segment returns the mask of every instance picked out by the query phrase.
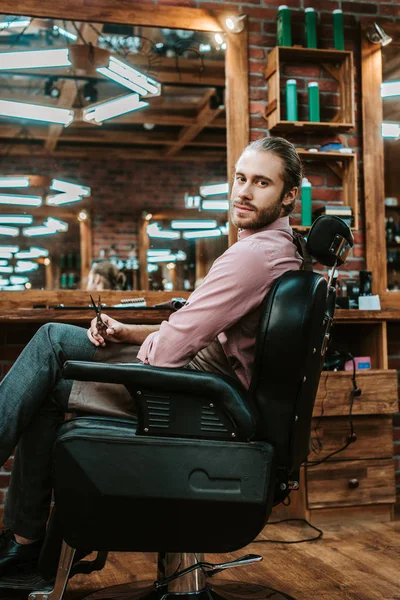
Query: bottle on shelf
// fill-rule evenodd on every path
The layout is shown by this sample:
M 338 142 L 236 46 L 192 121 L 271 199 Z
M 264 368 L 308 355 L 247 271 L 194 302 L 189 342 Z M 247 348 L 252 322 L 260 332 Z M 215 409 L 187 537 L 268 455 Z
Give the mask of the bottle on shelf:
M 292 46 L 291 25 L 291 15 L 289 7 L 286 5 L 282 5 L 278 7 L 277 20 L 277 46 Z
M 60 288 L 63 289 L 67 289 L 67 275 L 66 273 L 62 273 L 60 279 Z
M 297 83 L 295 79 L 289 79 L 286 83 L 286 117 L 288 121 L 298 121 L 297 98 Z
M 335 9 L 333 12 L 333 22 L 334 44 L 334 48 L 338 50 L 344 50 L 344 34 L 343 15 L 343 11 L 340 9 Z
M 312 186 L 309 180 L 305 176 L 302 180 L 301 191 L 301 226 L 311 226 L 312 222 Z
M 309 114 L 309 121 L 314 122 L 320 122 L 320 112 L 319 89 L 319 85 L 317 81 L 313 81 L 308 83 L 308 92 Z
M 387 218 L 386 229 L 386 242 L 387 244 L 394 243 L 395 239 L 396 231 L 396 227 L 394 222 L 394 218 L 391 216 Z
M 308 48 L 317 48 L 317 14 L 314 8 L 310 7 L 305 8 L 305 46 Z

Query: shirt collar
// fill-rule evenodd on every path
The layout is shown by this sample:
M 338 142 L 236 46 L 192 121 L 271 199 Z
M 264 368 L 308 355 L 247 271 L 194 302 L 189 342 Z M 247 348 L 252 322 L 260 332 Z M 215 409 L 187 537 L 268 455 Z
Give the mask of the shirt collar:
M 286 216 L 279 218 L 274 221 L 268 225 L 264 227 L 257 229 L 238 229 L 238 239 L 241 240 L 245 239 L 250 236 L 254 234 L 272 230 L 285 230 L 283 229 L 290 230 L 291 228 L 289 222 L 289 216 Z

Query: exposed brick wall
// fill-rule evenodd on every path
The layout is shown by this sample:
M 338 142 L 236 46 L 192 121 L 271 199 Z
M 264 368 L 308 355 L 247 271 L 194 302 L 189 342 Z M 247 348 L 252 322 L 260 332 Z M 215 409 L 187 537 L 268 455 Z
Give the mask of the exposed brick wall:
M 300 34 L 302 28 L 304 7 L 311 6 L 318 11 L 320 19 L 319 39 L 324 47 L 332 47 L 332 11 L 336 8 L 342 8 L 345 13 L 345 31 L 346 49 L 354 50 L 355 60 L 356 106 L 356 127 L 354 132 L 345 135 L 348 145 L 358 152 L 359 159 L 360 231 L 355 234 L 356 245 L 353 255 L 346 268 L 350 271 L 357 271 L 364 267 L 362 164 L 362 142 L 360 88 L 360 36 L 359 23 L 360 17 L 370 16 L 377 17 L 381 21 L 388 20 L 393 21 L 400 20 L 400 8 L 398 0 L 370 2 L 333 0 L 285 0 L 286 4 L 292 8 L 293 34 L 294 43 L 301 43 Z M 278 5 L 282 4 L 282 0 L 250 0 L 246 2 L 231 0 L 227 2 L 211 2 L 199 0 L 154 0 L 153 4 L 198 7 L 209 9 L 230 9 L 247 14 L 249 18 L 249 43 L 250 111 L 251 139 L 262 137 L 267 131 L 263 115 L 266 102 L 266 85 L 264 77 L 266 53 L 276 44 L 276 27 L 275 22 Z M 324 142 L 337 140 L 337 136 L 331 137 L 313 136 L 289 136 L 292 142 L 305 147 L 311 147 Z M 336 196 L 339 187 L 324 174 L 322 179 L 315 180 L 314 186 L 322 188 L 318 190 L 321 200 L 325 200 L 332 191 L 332 184 Z M 324 107 L 334 107 L 338 104 L 336 93 L 331 87 L 330 79 L 323 80 Z M 112 231 L 107 231 L 103 244 L 114 236 L 117 230 L 112 230 L 111 220 L 107 219 L 105 223 L 98 224 L 102 229 L 110 226 Z M 300 80 L 306 82 L 307 76 L 316 77 L 314 73 L 308 72 L 303 68 L 295 77 Z M 400 426 L 398 416 L 395 434 L 398 441 Z M 7 470 L 3 470 L 1 477 L 9 471 L 10 463 L 7 464 Z M 396 449 L 398 456 L 400 451 L 398 443 Z M 400 475 L 400 467 L 398 463 L 398 478 Z M 0 503 L 2 493 L 0 480 Z M 77 168 L 85 163 L 81 160 Z

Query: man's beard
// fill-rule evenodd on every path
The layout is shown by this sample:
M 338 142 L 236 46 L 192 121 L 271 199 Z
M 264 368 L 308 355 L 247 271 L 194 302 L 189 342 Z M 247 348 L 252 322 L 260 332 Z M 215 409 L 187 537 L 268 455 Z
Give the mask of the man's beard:
M 250 203 L 240 202 L 243 206 L 247 206 L 253 210 L 253 212 L 249 213 L 249 218 L 241 219 L 236 219 L 234 214 L 235 208 L 235 203 L 231 203 L 231 220 L 236 227 L 246 229 L 260 229 L 269 225 L 279 218 L 282 210 L 282 198 L 279 198 L 277 202 L 271 206 L 263 209 L 257 208 Z

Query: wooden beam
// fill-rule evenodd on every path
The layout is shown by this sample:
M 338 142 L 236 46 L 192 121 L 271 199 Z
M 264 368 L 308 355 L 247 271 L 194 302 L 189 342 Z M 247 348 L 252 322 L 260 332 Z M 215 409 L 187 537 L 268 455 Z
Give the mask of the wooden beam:
M 78 82 L 73 79 L 63 80 L 58 101 L 57 106 L 64 108 L 72 108 L 79 93 Z M 64 130 L 64 126 L 59 124 L 50 124 L 48 131 L 48 137 L 45 144 L 45 148 L 48 152 L 53 153 L 56 147 L 58 141 Z M 80 35 L 76 43 L 78 45 L 82 44 L 84 39 L 84 43 L 96 45 L 98 40 L 99 34 L 91 29 L 87 24 L 80 24 L 79 29 Z M 102 24 L 100 27 L 100 32 L 102 29 Z
M 380 86 L 382 82 L 382 51 L 380 45 L 372 44 L 367 40 L 365 33 L 366 26 L 362 25 L 362 106 L 363 128 L 363 159 L 365 210 L 366 217 L 365 228 L 366 258 L 366 268 L 373 273 L 373 293 L 381 294 L 385 293 L 387 284 L 387 273 L 384 213 L 384 165 L 383 156 L 384 152 L 383 141 L 381 134 L 381 125 L 383 118 L 382 99 L 380 95 Z
M 151 5 L 124 0 L 78 0 L 70 0 L 64 4 L 50 0 L 43 0 L 39 3 L 35 0 L 19 0 L 18 4 L 13 0 L 1 0 L 1 11 L 6 14 L 42 17 L 81 21 L 100 22 L 109 22 L 125 24 L 132 24 L 144 26 L 180 29 L 194 29 L 199 31 L 216 32 L 223 32 L 222 21 L 216 17 L 216 14 L 227 14 L 226 11 L 215 11 L 211 12 L 206 9 L 179 7 L 173 7 L 161 5 Z
M 80 144 L 76 146 L 72 146 L 65 144 L 59 144 L 54 154 L 54 158 L 68 157 L 92 160 L 96 159 L 107 160 L 150 160 L 163 161 L 165 160 L 189 162 L 205 162 L 222 161 L 226 159 L 226 152 L 223 150 L 206 150 L 201 151 L 198 149 L 191 151 L 185 150 L 185 152 L 166 157 L 164 153 L 160 150 L 141 148 L 129 149 L 131 148 L 98 148 L 91 146 L 83 146 Z M 5 148 L 2 152 L 0 149 L 0 156 L 32 156 L 32 148 L 25 145 L 15 145 L 11 148 Z M 48 157 L 48 152 L 43 148 L 35 148 L 34 157 Z
M 210 125 L 213 121 L 222 111 L 222 106 L 215 109 L 211 109 L 208 102 L 199 112 L 196 122 L 192 125 L 183 129 L 180 133 L 177 141 L 173 143 L 171 147 L 166 151 L 164 156 L 167 158 L 176 155 L 187 143 L 191 141 L 206 127 Z

